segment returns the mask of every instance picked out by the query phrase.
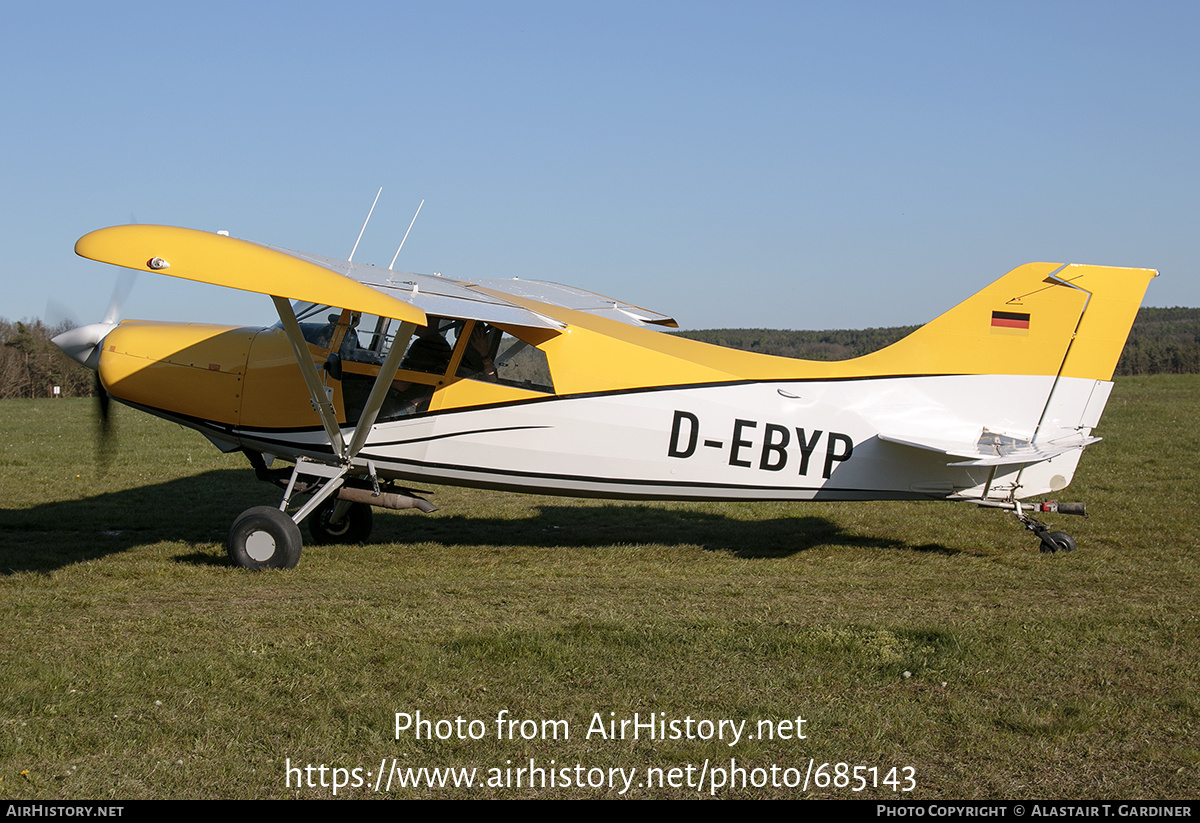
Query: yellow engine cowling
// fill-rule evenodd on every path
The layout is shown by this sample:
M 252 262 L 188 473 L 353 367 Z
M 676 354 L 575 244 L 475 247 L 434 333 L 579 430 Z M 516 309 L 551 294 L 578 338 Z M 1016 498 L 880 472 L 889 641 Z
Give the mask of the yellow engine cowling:
M 263 429 L 320 427 L 320 418 L 314 410 L 286 334 L 279 328 L 242 327 L 208 324 L 125 321 L 105 337 L 98 370 L 104 387 L 114 398 L 150 408 L 221 424 Z M 331 380 L 339 421 L 343 420 L 340 385 Z M 325 353 L 310 346 L 315 363 Z
M 104 388 L 117 399 L 151 408 L 223 424 L 239 425 L 248 353 L 259 328 L 204 324 L 125 321 L 105 337 L 99 360 L 99 375 Z

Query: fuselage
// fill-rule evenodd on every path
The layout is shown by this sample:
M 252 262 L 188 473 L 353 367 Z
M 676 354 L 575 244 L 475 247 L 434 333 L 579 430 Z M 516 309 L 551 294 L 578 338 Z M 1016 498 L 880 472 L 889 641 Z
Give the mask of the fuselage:
M 1020 475 L 1020 467 L 950 466 L 948 456 L 880 439 L 881 431 L 974 441 L 987 421 L 991 431 L 1029 439 L 1038 425 L 1079 433 L 1083 412 L 1100 381 L 1065 377 L 1054 392 L 1061 410 L 1044 419 L 1056 379 L 1047 375 L 868 374 L 869 362 L 816 363 L 734 351 L 594 318 L 571 318 L 577 321 L 566 334 L 543 333 L 529 343 L 543 353 L 551 378 L 534 387 L 478 377 L 399 371 L 397 385 L 427 387 L 429 397 L 418 408 L 386 407 L 354 462 L 365 471 L 369 460 L 380 476 L 420 482 L 479 486 L 531 492 L 617 498 L 743 500 L 971 499 L 1042 494 L 1067 485 L 1080 453 L 1071 451 Z M 105 338 L 99 369 L 104 386 L 117 400 L 195 428 L 226 450 L 241 448 L 286 458 L 300 456 L 331 462 L 335 459 L 282 329 L 126 322 Z M 340 379 L 323 375 L 347 440 L 355 422 L 355 380 L 372 381 L 379 365 L 345 359 Z M 326 363 L 332 350 L 308 343 L 314 364 Z

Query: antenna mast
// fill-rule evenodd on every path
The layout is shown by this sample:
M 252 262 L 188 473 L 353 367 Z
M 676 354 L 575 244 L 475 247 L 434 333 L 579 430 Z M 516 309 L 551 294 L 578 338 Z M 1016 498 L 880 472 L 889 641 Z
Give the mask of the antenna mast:
M 413 225 L 414 224 L 425 201 L 422 199 L 402 240 L 388 268 L 391 271 Z
M 351 252 L 348 258 L 348 262 L 352 261 L 354 255 L 371 216 L 374 208 L 382 191 L 382 187 L 380 187 L 370 209 L 353 247 Z

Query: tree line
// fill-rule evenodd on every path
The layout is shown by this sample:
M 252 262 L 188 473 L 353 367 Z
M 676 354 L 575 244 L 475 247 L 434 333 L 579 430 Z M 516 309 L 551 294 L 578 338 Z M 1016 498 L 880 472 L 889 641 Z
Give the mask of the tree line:
M 70 324 L 64 323 L 54 327 L 46 327 L 41 320 L 9 321 L 0 317 L 0 398 L 45 398 L 54 396 L 54 387 L 59 386 L 60 396 L 71 397 L 92 396 L 94 389 L 94 376 L 89 370 L 69 358 L 50 342 L 54 336 L 68 329 Z
M 888 346 L 916 330 L 918 326 L 851 330 L 801 331 L 761 329 L 719 329 L 673 332 L 681 336 L 726 347 L 800 359 L 828 361 L 858 357 Z M 1200 308 L 1143 308 L 1139 310 L 1115 373 L 1122 376 L 1168 373 L 1200 373 Z
M 0 398 L 51 398 L 57 385 L 63 397 L 91 396 L 95 390 L 93 373 L 64 355 L 49 340 L 68 328 L 69 324 L 48 327 L 39 319 L 12 322 L 0 317 Z M 878 350 L 916 330 L 917 326 L 851 330 L 801 331 L 758 329 L 719 329 L 673 332 L 681 336 L 728 347 L 793 358 L 828 361 L 853 358 Z M 1140 308 L 1115 373 L 1122 376 L 1167 373 L 1200 373 L 1200 308 Z

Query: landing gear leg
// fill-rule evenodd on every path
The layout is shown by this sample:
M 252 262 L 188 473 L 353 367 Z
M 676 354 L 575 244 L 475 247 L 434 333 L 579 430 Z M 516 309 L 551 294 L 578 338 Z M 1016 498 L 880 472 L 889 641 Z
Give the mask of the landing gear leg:
M 269 568 L 292 569 L 299 563 L 302 547 L 302 539 L 298 523 L 323 503 L 334 504 L 329 498 L 342 485 L 347 469 L 311 462 L 300 456 L 297 460 L 286 487 L 283 501 L 279 508 L 257 507 L 247 510 L 233 523 L 227 543 L 227 551 L 230 558 L 236 565 L 255 571 Z M 312 497 L 293 517 L 286 514 L 293 492 L 312 493 Z M 319 485 L 314 488 L 306 481 L 300 480 L 301 474 L 317 477 Z M 347 524 L 357 524 L 361 530 L 362 516 L 360 512 L 355 519 L 343 518 Z M 367 519 L 368 533 L 370 512 L 368 506 Z
M 1016 502 L 1015 513 L 1025 528 L 1033 532 L 1041 541 L 1040 549 L 1042 553 L 1070 552 L 1076 550 L 1076 544 L 1070 535 L 1061 531 L 1050 531 L 1048 527 L 1023 510 L 1021 504 Z
M 308 518 L 311 538 L 316 544 L 361 543 L 369 539 L 373 523 L 373 506 L 398 510 L 414 508 L 427 513 L 436 511 L 437 507 L 418 495 L 430 493 L 397 488 L 390 481 L 382 488 L 371 461 L 367 461 L 367 478 L 351 477 L 349 466 L 332 466 L 298 456 L 291 472 L 268 471 L 260 454 L 246 452 L 260 478 L 277 484 L 288 474 L 284 487 L 284 496 L 279 508 L 257 507 L 246 512 L 235 522 L 228 541 L 229 556 L 237 565 L 254 570 L 265 568 L 293 568 L 299 561 L 302 540 L 298 524 Z M 287 513 L 294 495 L 310 495 L 310 499 L 289 517 Z

